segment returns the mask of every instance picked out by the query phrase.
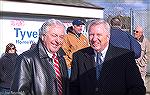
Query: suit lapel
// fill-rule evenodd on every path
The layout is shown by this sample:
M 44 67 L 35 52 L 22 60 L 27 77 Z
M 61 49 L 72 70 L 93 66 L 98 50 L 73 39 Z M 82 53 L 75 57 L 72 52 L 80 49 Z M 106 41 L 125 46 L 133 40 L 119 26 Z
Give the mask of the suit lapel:
M 90 47 L 86 48 L 88 49 L 84 49 L 87 50 L 83 52 L 86 52 L 82 54 L 84 54 L 86 58 L 81 60 L 85 60 L 84 63 L 84 64 L 86 71 L 87 74 L 91 81 L 92 79 L 94 85 L 96 81 L 93 80 L 96 80 L 96 74 L 95 61 L 94 57 L 95 55 L 94 50 Z
M 84 65 L 85 65 L 86 70 L 89 70 L 93 68 L 94 66 L 95 68 L 95 64 L 94 55 L 95 57 L 94 50 L 90 47 L 89 47 L 85 50 L 87 51 L 83 51 L 86 53 L 82 53 L 87 57 L 84 59 L 89 61 L 85 61 Z M 86 63 L 87 62 L 89 63 Z
M 45 69 L 46 67 L 45 71 L 46 69 L 46 72 L 51 73 L 48 75 L 54 75 L 52 76 L 50 77 L 55 77 L 55 74 L 54 74 L 55 72 L 53 68 L 52 61 L 52 60 L 48 55 L 46 51 L 46 49 L 44 45 L 42 44 L 41 39 L 39 39 L 38 44 L 37 46 L 39 47 L 37 47 L 39 52 L 39 56 L 41 60 L 41 66 L 42 64 Z
M 111 69 L 113 65 L 114 64 L 116 64 L 112 62 L 113 56 L 114 58 L 115 51 L 113 49 L 114 47 L 110 44 L 106 54 L 105 59 L 103 63 L 103 65 L 100 76 L 102 81 L 106 79 L 104 78 L 108 78 L 107 77 L 111 71 Z M 101 78 L 101 76 L 102 76 L 102 77 Z
M 59 57 L 58 59 L 59 59 L 60 68 L 62 77 L 66 77 L 67 75 L 67 73 L 63 71 L 66 71 L 66 69 L 64 64 L 66 64 L 65 61 L 63 57 Z
M 55 71 L 54 70 L 52 60 L 52 59 L 48 57 L 46 58 L 41 59 L 41 60 L 43 67 L 45 67 L 48 72 L 49 73 L 51 73 L 48 75 L 54 75 L 53 77 L 55 77 Z
M 65 60 L 63 56 L 65 55 L 65 53 L 61 47 L 57 53 L 60 66 L 61 73 L 62 77 L 68 77 L 68 73 L 66 72 L 63 71 L 67 71 L 67 69 L 65 63 L 66 65 Z

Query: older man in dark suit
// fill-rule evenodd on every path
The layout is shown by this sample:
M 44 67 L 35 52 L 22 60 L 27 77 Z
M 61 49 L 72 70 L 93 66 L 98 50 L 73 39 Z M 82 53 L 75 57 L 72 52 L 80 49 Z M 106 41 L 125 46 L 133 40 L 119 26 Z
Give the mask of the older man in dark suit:
M 146 90 L 144 84 L 137 66 L 134 59 L 134 54 L 133 52 L 123 48 L 115 47 L 109 43 L 110 35 L 110 27 L 108 23 L 103 20 L 95 20 L 90 23 L 88 27 L 89 34 L 89 38 L 91 47 L 85 48 L 81 50 L 80 50 L 73 54 L 73 62 L 71 75 L 70 82 L 70 95 L 145 95 Z

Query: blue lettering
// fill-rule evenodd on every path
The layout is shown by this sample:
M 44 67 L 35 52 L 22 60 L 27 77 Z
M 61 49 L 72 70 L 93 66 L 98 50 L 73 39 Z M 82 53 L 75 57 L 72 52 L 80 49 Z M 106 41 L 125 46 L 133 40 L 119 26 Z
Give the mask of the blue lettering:
M 31 37 L 32 33 L 32 31 L 30 32 L 27 31 L 27 34 L 29 38 Z
M 21 35 L 21 40 L 23 40 L 25 35 L 25 32 L 27 31 L 22 32 L 24 31 L 20 31 Z
M 21 31 L 21 28 L 14 28 L 15 31 L 16 29 L 16 37 L 18 37 L 18 33 L 20 29 Z
M 30 44 L 36 43 L 32 40 L 31 39 Z
M 17 37 L 21 36 L 21 40 L 24 40 L 25 37 L 32 38 L 30 37 L 37 38 L 38 36 L 38 32 L 34 31 L 29 31 L 31 32 L 27 31 L 24 31 L 20 29 L 22 28 L 14 28 L 14 29 L 16 32 L 16 37 Z
M 37 38 L 38 34 L 38 32 L 34 31 L 33 33 L 33 37 L 36 38 Z
M 34 41 L 31 41 L 33 40 L 29 41 L 17 40 L 16 39 L 16 44 L 30 44 Z

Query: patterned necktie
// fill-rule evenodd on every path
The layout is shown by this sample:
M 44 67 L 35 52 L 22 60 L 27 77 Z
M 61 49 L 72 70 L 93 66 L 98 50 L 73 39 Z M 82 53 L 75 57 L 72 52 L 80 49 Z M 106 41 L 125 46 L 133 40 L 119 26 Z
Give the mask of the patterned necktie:
M 101 58 L 102 54 L 101 53 L 97 53 L 96 60 L 96 75 L 97 81 L 99 79 L 102 66 L 102 62 Z
M 54 64 L 54 68 L 56 76 L 58 87 L 58 95 L 62 95 L 62 80 L 60 71 L 59 62 L 57 57 L 54 53 L 52 57 L 53 58 Z

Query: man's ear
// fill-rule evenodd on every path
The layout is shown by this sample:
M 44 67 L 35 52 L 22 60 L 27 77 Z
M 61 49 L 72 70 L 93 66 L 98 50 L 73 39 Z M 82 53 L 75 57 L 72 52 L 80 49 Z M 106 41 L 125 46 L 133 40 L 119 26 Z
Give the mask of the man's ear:
M 110 40 L 110 35 L 112 34 L 108 34 L 107 36 Z
M 44 35 L 41 36 L 42 42 L 44 39 Z
M 107 35 L 108 40 L 110 40 L 110 35 Z

